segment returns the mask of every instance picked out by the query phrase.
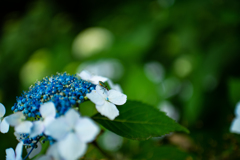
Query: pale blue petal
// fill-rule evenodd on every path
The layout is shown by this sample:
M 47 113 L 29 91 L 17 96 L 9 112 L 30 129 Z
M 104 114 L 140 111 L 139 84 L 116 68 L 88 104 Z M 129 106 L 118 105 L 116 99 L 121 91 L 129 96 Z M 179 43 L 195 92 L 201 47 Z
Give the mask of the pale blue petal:
M 3 104 L 1 102 L 0 105 L 0 118 L 4 116 L 6 112 L 6 110 Z
M 54 160 L 50 157 L 52 156 L 46 155 L 44 155 L 39 158 L 37 159 L 40 160 Z M 56 160 L 58 160 L 57 158 Z
M 61 156 L 62 157 L 67 160 L 75 160 L 83 156 L 86 151 L 87 145 L 81 141 L 79 139 L 75 133 L 71 132 L 66 137 L 66 138 L 60 141 L 58 146 L 59 152 Z
M 126 103 L 127 99 L 127 96 L 124 94 L 115 90 L 111 90 L 107 93 L 109 93 L 108 97 L 110 102 L 111 102 L 117 105 L 124 105 L 122 104 Z
M 75 129 L 76 131 L 76 133 L 81 141 L 86 143 L 91 142 L 95 139 L 98 134 L 100 130 L 98 126 L 89 118 L 84 117 L 84 118 L 79 119 Z
M 44 125 L 42 121 L 35 121 L 34 120 L 33 125 L 31 129 L 30 136 L 31 138 L 41 134 L 42 132 L 43 134 L 44 129 Z
M 5 117 L 1 123 L 1 124 L 0 128 L 2 133 L 7 133 L 9 130 L 9 124 L 6 122 Z
M 18 125 L 15 127 L 15 131 L 19 133 L 30 133 L 31 131 L 31 129 L 33 125 L 33 123 L 29 121 L 24 121 L 22 122 Z
M 21 142 L 23 141 L 19 142 L 15 150 L 16 156 L 16 160 L 22 160 L 22 154 L 23 142 Z
M 60 117 L 60 118 L 54 120 L 47 126 L 46 127 L 44 133 L 51 136 L 55 139 L 60 140 L 66 136 L 67 134 L 71 129 L 71 128 L 68 124 L 68 123 L 64 117 Z
M 50 146 L 47 152 L 47 155 L 51 156 L 51 158 L 52 156 L 54 160 L 62 160 L 62 159 L 59 153 L 58 146 L 58 144 L 60 143 L 56 142 L 54 144 Z
M 6 160 L 15 160 L 15 153 L 13 149 L 14 148 L 9 148 L 5 150 L 6 152 Z
M 73 109 L 70 109 L 70 111 L 69 109 L 65 115 L 65 118 L 68 123 L 68 124 L 71 128 L 75 128 L 74 127 L 80 117 L 79 113 Z
M 240 116 L 240 102 L 238 102 L 235 109 L 235 114 L 236 116 Z
M 104 104 L 105 105 L 98 106 L 100 105 L 96 105 L 96 108 L 100 114 L 105 116 L 109 118 L 110 120 L 114 120 L 116 116 L 117 117 L 119 114 L 119 112 L 117 108 L 114 104 L 111 103 L 106 101 Z
M 40 107 L 40 112 L 43 118 L 50 117 L 55 117 L 56 115 L 56 111 L 55 106 L 53 102 L 49 102 L 42 104 Z
M 235 133 L 236 133 L 240 134 L 240 118 L 235 118 L 232 122 L 230 129 L 230 132 Z
M 42 148 L 42 146 L 40 142 L 37 143 L 37 148 L 34 148 L 30 154 L 29 157 L 30 159 L 37 155 L 38 154 L 39 154 Z M 32 148 L 28 148 L 27 151 L 28 154 Z
M 5 118 L 8 124 L 12 126 L 15 126 L 21 123 L 24 118 L 25 120 L 25 117 L 22 112 L 17 112 L 13 114 L 6 117 Z

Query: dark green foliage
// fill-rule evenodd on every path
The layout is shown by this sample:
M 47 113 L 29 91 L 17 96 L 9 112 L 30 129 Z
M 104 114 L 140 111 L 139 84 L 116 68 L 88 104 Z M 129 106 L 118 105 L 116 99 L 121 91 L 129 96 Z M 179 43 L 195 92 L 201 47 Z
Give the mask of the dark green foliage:
M 120 114 L 119 116 L 112 121 L 105 117 L 99 114 L 94 115 L 92 118 L 106 128 L 115 133 L 121 136 L 132 139 L 139 140 L 146 140 L 152 137 L 159 137 L 174 131 L 182 131 L 188 133 L 189 131 L 185 128 L 180 125 L 170 118 L 163 112 L 161 112 L 155 108 L 149 105 L 140 102 L 128 100 L 124 105 L 118 107 Z

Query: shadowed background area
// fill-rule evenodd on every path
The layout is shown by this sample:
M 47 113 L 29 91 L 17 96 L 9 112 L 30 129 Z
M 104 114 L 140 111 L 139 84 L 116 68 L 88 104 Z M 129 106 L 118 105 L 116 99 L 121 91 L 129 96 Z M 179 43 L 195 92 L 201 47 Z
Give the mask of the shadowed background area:
M 102 148 L 119 159 L 185 159 L 189 160 L 196 159 L 240 159 L 239 145 L 240 139 L 238 135 L 229 133 L 229 128 L 234 115 L 235 104 L 240 100 L 240 77 L 239 64 L 240 56 L 239 52 L 240 2 L 236 1 L 212 0 L 193 1 L 187 0 L 144 0 L 136 1 L 130 0 L 114 1 L 106 0 L 70 1 L 54 0 L 50 2 L 46 0 L 30 1 L 2 0 L 0 6 L 0 102 L 5 105 L 8 115 L 12 113 L 11 108 L 16 100 L 16 96 L 20 96 L 22 92 L 39 80 L 46 76 L 66 72 L 70 74 L 75 74 L 85 69 L 93 73 L 111 78 L 116 83 L 120 84 L 123 91 L 129 99 L 142 101 L 168 113 L 168 115 L 189 129 L 191 133 L 189 135 L 177 133 L 164 137 L 151 139 L 147 141 L 134 141 L 123 138 L 110 132 L 100 135 L 98 143 Z M 12 128 L 8 134 L 0 134 L 0 160 L 5 158 L 5 149 L 17 145 Z M 97 149 L 90 145 L 85 159 L 92 158 L 99 159 L 104 157 Z M 95 112 L 92 105 L 87 103 L 84 107 L 83 115 L 90 115 Z

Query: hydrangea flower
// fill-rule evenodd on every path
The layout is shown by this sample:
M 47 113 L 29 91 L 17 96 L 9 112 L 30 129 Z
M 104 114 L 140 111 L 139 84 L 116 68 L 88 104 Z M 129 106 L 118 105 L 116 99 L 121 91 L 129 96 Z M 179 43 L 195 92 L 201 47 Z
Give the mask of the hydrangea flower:
M 90 76 L 90 74 L 84 72 L 80 75 L 84 78 L 80 79 L 75 75 L 69 75 L 65 73 L 55 75 L 50 77 L 46 77 L 39 81 L 29 88 L 29 91 L 23 92 L 21 96 L 17 97 L 17 101 L 11 109 L 15 112 L 15 113 L 5 118 L 8 124 L 15 127 L 15 134 L 17 138 L 27 150 L 29 158 L 33 157 L 41 151 L 41 144 L 48 140 L 51 146 L 45 156 L 46 159 L 66 159 L 68 160 L 80 158 L 85 152 L 87 148 L 87 143 L 92 142 L 96 137 L 99 132 L 99 127 L 89 118 L 85 117 L 81 117 L 79 113 L 73 108 L 78 108 L 80 104 L 86 100 L 86 96 L 90 94 L 89 99 L 97 103 L 97 110 L 102 114 L 107 116 L 111 119 L 114 119 L 119 113 L 115 105 L 114 104 L 120 105 L 126 102 L 127 96 L 115 90 L 106 91 L 106 89 L 102 88 L 98 85 L 99 81 L 106 81 L 109 79 L 98 76 Z M 5 115 L 5 107 L 2 111 L 0 105 L 0 116 Z M 94 95 L 91 97 L 91 92 Z M 84 79 L 88 80 L 90 81 L 85 81 Z
M 65 159 L 71 160 L 72 159 L 76 159 L 82 156 L 85 152 L 87 147 L 86 143 L 93 141 L 98 133 L 99 133 L 99 129 L 97 125 L 90 119 L 86 117 L 80 117 L 79 113 L 74 110 L 75 109 L 70 109 L 65 115 L 56 119 L 46 127 L 46 130 L 49 135 L 58 141 L 58 150 L 61 156 Z
M 6 121 L 5 118 L 3 118 L 6 112 L 6 110 L 3 104 L 1 102 L 0 105 L 0 131 L 3 133 L 7 133 L 9 129 L 9 125 Z
M 91 93 L 87 94 L 87 96 L 92 102 L 96 104 L 96 108 L 98 111 L 98 112 L 112 120 L 114 120 L 119 114 L 119 112 L 116 106 L 114 105 L 122 105 L 126 102 L 127 98 L 128 97 L 124 94 L 115 90 L 112 90 L 112 89 L 108 91 L 106 89 L 101 87 L 102 86 L 97 85 L 95 91 L 94 89 Z
M 14 152 L 13 148 L 10 148 L 6 149 L 6 160 L 22 160 L 22 154 L 23 142 L 22 142 L 18 143 L 18 144 Z
M 235 118 L 232 122 L 230 129 L 230 132 L 235 133 L 236 133 L 240 134 L 240 102 L 238 102 L 236 107 L 235 112 L 236 117 Z
M 17 101 L 11 109 L 15 112 L 16 115 L 20 116 L 16 119 L 32 119 L 33 123 L 31 121 L 31 125 L 29 128 L 28 132 L 22 132 L 21 139 L 24 143 L 24 145 L 30 147 L 36 143 L 37 139 L 41 138 L 42 142 L 48 141 L 52 144 L 55 142 L 53 138 L 41 132 L 44 132 L 44 128 L 43 124 L 47 125 L 46 124 L 50 122 L 49 120 L 53 118 L 54 116 L 47 116 L 48 113 L 43 112 L 48 112 L 46 109 L 40 110 L 41 106 L 45 103 L 50 101 L 54 104 L 55 108 L 55 113 L 51 112 L 54 110 L 49 111 L 56 116 L 54 117 L 59 117 L 63 115 L 71 108 L 76 107 L 81 103 L 85 101 L 84 99 L 85 95 L 95 89 L 95 85 L 90 82 L 85 81 L 81 79 L 78 79 L 76 75 L 69 75 L 65 73 L 62 74 L 58 74 L 50 77 L 46 77 L 32 85 L 27 92 L 23 92 L 21 96 L 17 97 Z M 21 133 L 18 129 L 17 132 Z M 38 133 L 42 133 L 38 135 Z

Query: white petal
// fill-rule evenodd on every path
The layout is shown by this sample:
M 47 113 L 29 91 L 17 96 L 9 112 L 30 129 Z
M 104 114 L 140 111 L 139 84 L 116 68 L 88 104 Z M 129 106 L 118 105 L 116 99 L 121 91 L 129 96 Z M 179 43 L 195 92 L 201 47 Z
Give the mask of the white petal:
M 31 131 L 31 129 L 33 125 L 33 123 L 29 121 L 24 121 L 22 122 L 18 125 L 15 127 L 15 131 L 19 133 L 30 133 Z
M 122 104 L 126 103 L 127 97 L 126 95 L 122 93 L 115 90 L 111 90 L 107 93 L 109 93 L 108 97 L 110 102 L 111 102 L 117 105 L 124 105 Z
M 58 148 L 61 156 L 65 159 L 70 160 L 74 160 L 80 158 L 85 153 L 87 146 L 85 143 L 81 142 L 75 133 L 69 133 L 66 138 L 61 141 L 59 141 L 59 145 Z
M 71 128 L 75 128 L 74 127 L 80 117 L 79 113 L 73 109 L 70 109 L 70 111 L 69 109 L 65 115 L 65 118 L 68 123 L 68 124 Z
M 100 131 L 98 126 L 89 118 L 84 117 L 84 118 L 79 119 L 79 120 L 77 124 L 75 130 L 76 128 L 76 133 L 82 142 L 88 143 L 89 142 L 93 141 L 95 139 L 99 132 Z
M 52 156 L 46 155 L 42 155 L 44 156 L 39 157 L 38 160 L 54 160 L 50 157 Z M 56 160 L 58 160 L 57 158 Z
M 97 105 L 103 105 L 105 101 L 105 100 L 99 93 L 98 94 L 96 90 L 92 90 L 91 93 L 86 94 L 86 95 L 91 101 Z
M 6 110 L 3 104 L 1 102 L 0 105 L 0 118 L 4 116 L 6 112 Z
M 92 76 L 89 72 L 84 70 L 84 72 L 83 70 L 80 74 L 76 74 L 80 77 L 81 77 L 81 79 L 89 81 L 90 80 Z
M 59 153 L 58 146 L 58 144 L 60 143 L 56 142 L 54 144 L 50 146 L 47 152 L 47 155 L 53 157 L 54 160 L 61 160 L 62 159 Z
M 22 112 L 17 112 L 13 114 L 6 117 L 5 118 L 8 124 L 12 126 L 15 126 L 21 123 L 21 122 L 25 117 Z
M 1 123 L 1 127 L 0 128 L 2 133 L 7 133 L 9 130 L 9 124 L 6 122 L 5 117 Z
M 55 117 L 56 113 L 56 111 L 55 106 L 53 102 L 49 102 L 42 104 L 40 107 L 40 112 L 43 118 L 50 117 Z
M 96 105 L 96 110 L 97 108 L 98 112 L 112 120 L 119 115 L 119 112 L 116 106 L 113 104 L 109 102 L 105 102 L 104 105 L 100 106 Z
M 235 114 L 236 116 L 240 116 L 240 102 L 238 102 L 235 109 Z
M 93 77 L 89 80 L 94 84 L 99 84 L 99 81 L 105 82 L 109 79 L 108 78 L 100 76 L 91 76 Z
M 6 160 L 15 160 L 15 153 L 13 149 L 14 148 L 9 148 L 5 150 L 6 152 Z
M 48 126 L 51 122 L 55 120 L 55 118 L 53 117 L 46 117 L 43 122 L 45 127 Z
M 54 120 L 47 126 L 46 127 L 44 133 L 51 136 L 55 139 L 60 140 L 66 136 L 67 134 L 71 129 L 68 125 L 68 124 L 65 118 L 64 117 L 60 117 L 60 118 Z
M 34 148 L 30 154 L 29 156 L 30 160 L 32 158 L 38 154 L 39 154 L 42 148 L 42 146 L 40 142 L 37 143 L 37 148 Z M 28 154 L 30 152 L 32 148 L 28 148 L 27 151 Z
M 99 85 L 97 85 L 96 88 L 97 93 L 105 100 L 108 96 L 108 91 L 106 89 Z
M 240 134 L 240 118 L 235 118 L 232 123 L 230 128 L 230 132 L 235 133 L 236 133 Z
M 33 122 L 33 125 L 31 129 L 30 136 L 31 138 L 41 134 L 44 130 L 44 125 L 42 121 L 37 121 Z
M 113 89 L 122 93 L 123 92 L 120 85 L 118 84 L 113 84 L 113 82 L 109 79 L 108 78 L 108 83 L 111 89 Z
M 16 160 L 22 160 L 22 154 L 23 142 L 21 142 L 23 141 L 19 142 L 15 150 L 16 156 Z

